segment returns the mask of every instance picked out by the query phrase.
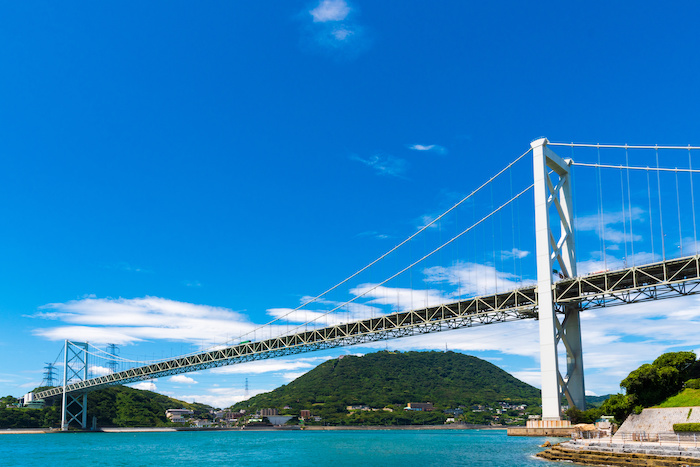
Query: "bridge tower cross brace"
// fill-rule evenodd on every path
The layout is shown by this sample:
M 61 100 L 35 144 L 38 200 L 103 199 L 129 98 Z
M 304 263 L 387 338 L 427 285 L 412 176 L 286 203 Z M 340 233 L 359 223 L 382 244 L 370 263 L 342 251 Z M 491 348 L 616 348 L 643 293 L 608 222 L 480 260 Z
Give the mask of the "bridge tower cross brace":
M 566 397 L 568 405 L 585 410 L 585 392 L 579 310 L 576 305 L 560 306 L 555 303 L 553 293 L 554 275 L 567 278 L 576 276 L 576 259 L 571 171 L 571 160 L 564 160 L 547 147 L 548 139 L 542 138 L 531 143 L 533 155 L 537 275 L 538 304 L 543 420 L 561 420 L 562 413 L 561 404 L 562 396 Z M 559 369 L 558 358 L 558 349 L 560 342 L 565 347 L 567 359 L 567 374 L 563 377 Z M 563 321 L 559 320 L 558 314 L 563 314 Z
M 87 392 L 75 393 L 77 392 L 67 393 L 66 390 L 67 385 L 76 381 L 83 381 L 88 379 L 88 353 L 87 355 L 88 344 L 84 343 L 74 342 L 66 340 L 64 350 L 64 370 L 62 404 L 62 414 L 61 427 L 62 431 L 67 431 L 71 422 L 77 422 L 83 430 L 87 428 Z

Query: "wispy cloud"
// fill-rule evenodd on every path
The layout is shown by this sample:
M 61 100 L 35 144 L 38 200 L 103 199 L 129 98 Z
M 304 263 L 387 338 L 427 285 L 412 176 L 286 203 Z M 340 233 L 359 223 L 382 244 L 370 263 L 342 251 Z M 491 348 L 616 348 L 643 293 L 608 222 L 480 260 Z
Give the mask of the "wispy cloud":
M 336 22 L 345 20 L 350 12 L 350 9 L 344 0 L 322 0 L 315 8 L 309 11 L 313 18 L 313 22 Z
M 438 266 L 432 267 L 425 270 L 426 282 L 436 284 L 443 283 L 447 283 L 453 286 L 457 286 L 459 290 L 458 294 L 465 295 L 477 295 L 512 289 L 523 286 L 525 282 L 520 282 L 518 278 L 514 274 L 497 270 L 494 266 L 467 262 L 462 262 L 448 267 Z
M 247 397 L 243 388 L 229 387 L 213 387 L 196 394 L 175 394 L 173 397 L 180 400 L 202 403 L 218 408 L 224 408 L 229 407 L 238 402 L 242 401 L 259 394 L 271 391 L 275 387 L 265 388 L 250 388 Z
M 575 226 L 578 231 L 585 232 L 587 231 L 594 232 L 600 237 L 604 237 L 606 241 L 612 242 L 614 244 L 642 240 L 642 236 L 637 234 L 632 234 L 626 227 L 627 223 L 631 215 L 633 221 L 639 221 L 643 219 L 644 210 L 637 207 L 632 207 L 631 212 L 625 212 L 623 217 L 623 211 L 613 212 L 606 212 L 602 215 L 594 214 L 577 217 Z
M 22 383 L 24 384 L 19 384 L 18 387 L 23 388 L 32 388 L 32 389 L 40 386 L 41 382 L 33 381 L 32 382 Z
M 89 368 L 89 373 L 93 375 L 94 376 L 103 376 L 108 375 L 112 373 L 112 370 L 108 368 L 102 366 L 96 365 L 90 365 Z
M 112 269 L 126 272 L 143 273 L 151 274 L 153 271 L 136 266 L 130 264 L 126 262 L 120 262 L 103 266 L 107 269 Z
M 439 224 L 437 223 L 431 224 L 439 215 L 427 214 L 423 214 L 418 219 L 416 228 L 419 230 L 429 225 L 430 225 L 429 229 L 439 229 Z
M 613 270 L 625 268 L 629 266 L 648 264 L 661 259 L 658 255 L 653 255 L 648 252 L 636 252 L 634 255 L 630 254 L 625 258 L 620 258 L 615 255 L 610 253 L 611 248 L 607 248 L 608 252 L 604 257 L 597 251 L 591 252 L 591 258 L 577 262 L 577 274 L 582 275 L 609 270 Z
M 390 236 L 386 234 L 382 234 L 378 232 L 374 231 L 365 231 L 367 232 L 362 232 L 356 235 L 359 237 L 369 237 L 379 239 L 386 239 L 390 238 Z
M 367 303 L 374 305 L 384 305 L 389 306 L 395 311 L 403 311 L 417 308 L 433 306 L 453 301 L 449 295 L 438 289 L 418 289 L 378 286 L 375 284 L 368 283 L 361 284 L 351 289 L 350 293 L 356 296 L 361 296 L 369 301 Z
M 169 381 L 174 383 L 193 384 L 198 384 L 198 382 L 192 378 L 185 375 L 179 374 L 181 375 L 175 375 L 169 378 Z
M 282 372 L 287 373 L 294 371 L 304 370 L 303 373 L 312 369 L 321 363 L 332 358 L 329 356 L 312 357 L 292 358 L 287 359 L 283 358 L 262 360 L 242 363 L 234 365 L 212 369 L 212 373 L 221 374 L 251 374 L 278 373 Z
M 368 46 L 369 42 L 367 38 L 365 28 L 354 19 L 358 10 L 343 0 L 321 0 L 316 6 L 304 14 L 305 37 L 318 48 L 337 57 L 354 58 Z M 311 21 L 307 22 L 309 17 Z
M 130 386 L 136 389 L 152 391 L 156 391 L 157 387 L 155 383 L 150 381 L 143 381 L 145 382 L 134 383 L 136 384 L 131 384 Z
M 425 152 L 429 152 L 441 155 L 447 154 L 447 148 L 436 144 L 425 145 L 419 144 L 415 144 L 411 145 L 408 145 L 408 148 L 412 150 Z
M 390 155 L 382 154 L 376 154 L 366 158 L 352 154 L 349 159 L 360 162 L 374 170 L 377 175 L 390 176 L 403 178 L 407 170 L 408 166 L 407 162 L 403 159 L 398 158 Z
M 117 298 L 87 298 L 61 303 L 47 304 L 31 317 L 44 320 L 60 321 L 62 325 L 34 329 L 35 334 L 51 340 L 74 339 L 78 336 L 93 343 L 104 343 L 129 344 L 149 340 L 163 340 L 213 344 L 223 342 L 252 330 L 256 326 L 246 316 L 225 308 L 180 302 L 157 297 L 145 297 L 131 299 Z
M 530 252 L 528 251 L 521 250 L 516 248 L 513 248 L 513 249 L 509 251 L 505 250 L 501 251 L 501 255 L 503 258 L 510 259 L 514 258 L 517 259 L 525 258 L 525 257 L 529 256 Z

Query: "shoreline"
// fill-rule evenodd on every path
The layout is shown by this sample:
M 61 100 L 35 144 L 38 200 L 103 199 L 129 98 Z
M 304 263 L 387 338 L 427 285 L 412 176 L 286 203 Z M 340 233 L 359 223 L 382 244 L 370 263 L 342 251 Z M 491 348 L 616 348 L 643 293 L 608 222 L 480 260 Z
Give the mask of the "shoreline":
M 224 431 L 340 431 L 405 430 L 507 430 L 506 426 L 476 425 L 463 425 L 451 424 L 449 425 L 412 425 L 390 426 L 309 426 L 302 427 L 297 425 L 287 426 L 255 426 L 220 428 L 163 427 L 106 427 L 93 431 L 72 430 L 65 432 L 57 428 L 34 428 L 0 429 L 0 435 L 7 434 L 43 434 L 66 433 L 135 433 L 142 432 L 146 433 L 167 432 L 201 432 Z
M 389 426 L 306 426 L 303 430 L 314 431 L 352 430 L 507 430 L 507 427 L 503 426 L 479 425 L 463 425 L 452 424 L 448 425 L 411 425 Z

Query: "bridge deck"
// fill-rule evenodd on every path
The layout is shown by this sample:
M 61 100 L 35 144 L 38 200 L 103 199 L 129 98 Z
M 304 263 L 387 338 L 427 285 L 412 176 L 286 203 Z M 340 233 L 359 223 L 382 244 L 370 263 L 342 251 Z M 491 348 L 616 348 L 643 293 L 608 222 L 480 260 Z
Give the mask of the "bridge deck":
M 535 285 L 506 292 L 476 297 L 448 304 L 386 315 L 374 318 L 324 327 L 258 341 L 245 343 L 130 369 L 70 384 L 65 387 L 66 393 L 91 391 L 105 387 L 250 361 L 337 347 L 486 324 L 537 317 L 537 294 Z M 574 305 L 583 309 L 609 306 L 697 293 L 700 282 L 700 256 L 694 256 L 613 271 L 606 271 L 557 282 L 554 286 L 554 300 L 559 306 Z M 64 387 L 55 387 L 35 394 L 35 398 L 46 398 L 61 395 Z

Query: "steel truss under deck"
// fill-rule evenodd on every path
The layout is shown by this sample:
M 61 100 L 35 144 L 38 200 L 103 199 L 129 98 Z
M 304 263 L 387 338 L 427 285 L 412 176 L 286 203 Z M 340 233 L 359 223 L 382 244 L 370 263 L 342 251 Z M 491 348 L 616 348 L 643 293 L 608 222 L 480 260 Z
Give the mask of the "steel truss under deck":
M 87 392 L 105 387 L 239 363 L 338 347 L 474 326 L 536 317 L 537 305 L 535 287 L 533 286 L 502 293 L 477 297 L 453 303 L 404 312 L 399 312 L 379 317 L 325 327 L 259 341 L 243 343 L 233 346 L 135 368 L 70 384 L 65 387 L 66 393 L 78 391 Z M 63 394 L 63 387 L 57 387 L 36 393 L 33 397 L 42 399 Z
M 65 388 L 66 393 L 91 391 L 111 386 L 239 363 L 338 347 L 500 322 L 536 318 L 538 306 L 537 291 L 535 285 L 502 293 L 472 298 L 454 303 L 386 315 L 379 317 L 325 327 L 254 342 L 243 343 L 225 348 L 152 364 L 69 384 Z M 700 255 L 611 271 L 605 271 L 571 279 L 562 280 L 553 285 L 553 297 L 559 311 L 563 311 L 565 305 L 577 305 L 581 310 L 647 301 L 700 293 Z M 62 386 L 34 393 L 34 399 L 43 399 L 64 394 Z
M 559 306 L 571 303 L 577 304 L 582 309 L 588 309 L 648 301 L 694 294 L 700 292 L 700 254 L 641 266 L 636 266 L 614 271 L 606 271 L 557 282 L 554 287 L 554 300 Z

